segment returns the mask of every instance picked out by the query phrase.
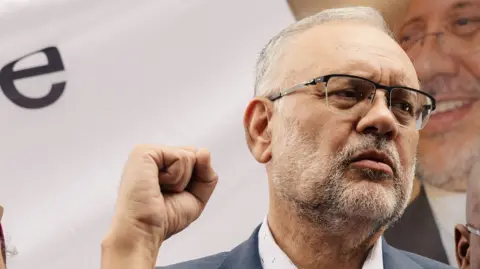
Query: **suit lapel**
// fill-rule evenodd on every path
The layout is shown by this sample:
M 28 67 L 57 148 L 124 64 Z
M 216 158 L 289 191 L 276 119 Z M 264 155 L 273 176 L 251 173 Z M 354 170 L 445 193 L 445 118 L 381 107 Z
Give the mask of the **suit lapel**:
M 422 269 L 422 267 L 416 263 L 400 251 L 392 247 L 386 243 L 384 239 L 381 240 L 383 240 L 382 245 L 384 269 Z
M 235 248 L 228 254 L 226 259 L 218 269 L 246 269 L 244 268 L 253 269 L 262 269 L 258 248 L 258 233 L 261 226 L 258 226 L 248 240 L 244 242 Z
M 218 269 L 262 269 L 258 248 L 258 234 L 260 227 L 259 225 L 254 231 L 248 240 L 239 245 L 227 254 L 227 257 Z M 382 248 L 384 269 L 423 269 L 420 266 L 399 250 L 392 247 L 383 239 Z

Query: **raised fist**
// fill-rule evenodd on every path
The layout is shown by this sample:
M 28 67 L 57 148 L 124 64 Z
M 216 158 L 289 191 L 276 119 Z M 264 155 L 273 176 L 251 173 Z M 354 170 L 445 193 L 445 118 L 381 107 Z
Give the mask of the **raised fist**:
M 171 236 L 181 231 L 198 218 L 205 207 L 217 183 L 218 178 L 211 166 L 210 154 L 207 150 L 184 147 L 163 147 L 146 145 L 137 147 L 131 154 L 125 166 L 116 207 L 116 211 L 110 234 L 116 241 L 126 245 L 142 243 L 150 248 L 158 250 L 162 242 Z

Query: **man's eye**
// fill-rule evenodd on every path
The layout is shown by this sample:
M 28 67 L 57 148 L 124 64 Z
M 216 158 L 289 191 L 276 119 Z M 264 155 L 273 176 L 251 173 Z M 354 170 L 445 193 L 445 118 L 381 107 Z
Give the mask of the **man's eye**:
M 355 99 L 357 98 L 357 92 L 355 90 L 351 89 L 346 89 L 344 90 L 338 90 L 332 93 L 332 95 L 334 95 L 338 97 L 346 98 L 350 98 Z
M 424 31 L 421 28 L 417 27 L 410 27 L 410 28 L 403 31 L 402 32 L 398 37 L 398 41 L 401 46 L 404 50 L 407 50 L 414 46 L 418 41 L 422 39 L 424 35 Z
M 470 20 L 467 18 L 461 18 L 455 21 L 456 24 L 461 26 L 464 25 L 468 24 Z
M 462 36 L 463 35 L 469 35 L 473 34 L 479 30 L 480 28 L 480 18 L 472 17 L 463 17 L 457 19 L 452 22 L 453 25 L 452 30 L 455 34 Z
M 413 112 L 413 108 L 411 104 L 407 102 L 403 101 L 398 101 L 400 102 L 392 102 L 392 108 L 393 108 L 398 111 L 402 111 L 400 112 L 405 113 L 412 114 Z
M 402 36 L 400 39 L 400 42 L 401 44 L 407 42 L 411 40 L 411 36 L 407 35 L 404 35 L 406 36 Z

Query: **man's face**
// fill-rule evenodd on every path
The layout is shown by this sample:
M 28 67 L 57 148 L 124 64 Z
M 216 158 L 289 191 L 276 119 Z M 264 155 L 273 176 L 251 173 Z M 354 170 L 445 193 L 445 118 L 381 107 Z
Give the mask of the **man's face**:
M 412 0 L 403 25 L 395 32 L 400 43 L 412 60 L 422 83 L 422 89 L 436 97 L 437 101 L 437 109 L 433 114 L 426 128 L 422 130 L 419 148 L 419 172 L 427 182 L 448 190 L 465 190 L 466 182 L 473 164 L 479 161 L 480 145 L 480 72 L 480 0 L 459 1 L 455 0 Z
M 271 149 L 272 161 L 267 165 L 276 194 L 296 205 L 298 213 L 316 223 L 321 223 L 326 218 L 367 220 L 374 223 L 379 228 L 398 218 L 405 208 L 412 185 L 418 136 L 418 130 L 400 126 L 386 104 L 384 91 L 378 90 L 371 108 L 366 110 L 364 114 L 338 114 L 327 107 L 325 100 L 315 89 L 307 89 L 280 99 L 272 119 L 272 136 Z M 364 77 L 385 85 L 401 85 L 418 88 L 418 80 L 413 66 L 404 52 L 387 34 L 371 26 L 354 21 L 351 22 L 330 23 L 310 29 L 291 40 L 283 49 L 280 62 L 276 64 L 274 76 L 282 79 L 281 86 L 290 87 L 319 76 L 335 73 L 349 74 Z M 371 167 L 379 163 L 366 158 L 364 162 L 354 162 L 353 156 L 373 149 L 387 155 L 392 161 L 393 175 L 381 169 Z

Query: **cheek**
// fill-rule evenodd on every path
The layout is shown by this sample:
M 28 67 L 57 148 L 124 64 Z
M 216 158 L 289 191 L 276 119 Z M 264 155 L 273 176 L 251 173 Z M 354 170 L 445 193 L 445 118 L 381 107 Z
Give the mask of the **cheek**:
M 470 256 L 473 267 L 471 268 L 480 268 L 480 237 L 478 236 L 471 235 L 470 238 Z
M 287 122 L 286 129 L 291 128 L 295 130 L 295 134 L 298 138 L 296 142 L 302 141 L 307 142 L 317 151 L 324 152 L 327 156 L 340 151 L 345 147 L 348 140 L 354 129 L 354 119 L 338 115 L 330 111 L 321 100 L 317 100 L 311 96 L 306 95 L 285 103 L 282 109 L 283 119 Z M 286 130 L 287 133 L 292 130 Z
M 311 126 L 315 126 L 315 130 L 312 130 L 315 134 L 316 143 L 318 144 L 322 151 L 329 155 L 331 155 L 341 151 L 347 146 L 349 139 L 352 134 L 354 130 L 352 121 L 350 120 L 341 119 L 341 117 L 330 115 L 322 119 L 317 118 L 315 123 L 312 122 Z
M 478 78 L 479 76 L 480 78 L 480 64 L 479 66 L 480 60 L 480 53 L 471 53 L 473 54 L 468 54 L 468 56 L 462 57 L 460 60 L 462 61 L 462 65 L 464 65 L 469 71 L 473 73 L 474 77 Z
M 396 144 L 401 163 L 403 167 L 409 167 L 415 164 L 415 159 L 417 151 L 419 136 L 417 131 L 406 131 L 403 133 L 399 134 L 395 142 Z

